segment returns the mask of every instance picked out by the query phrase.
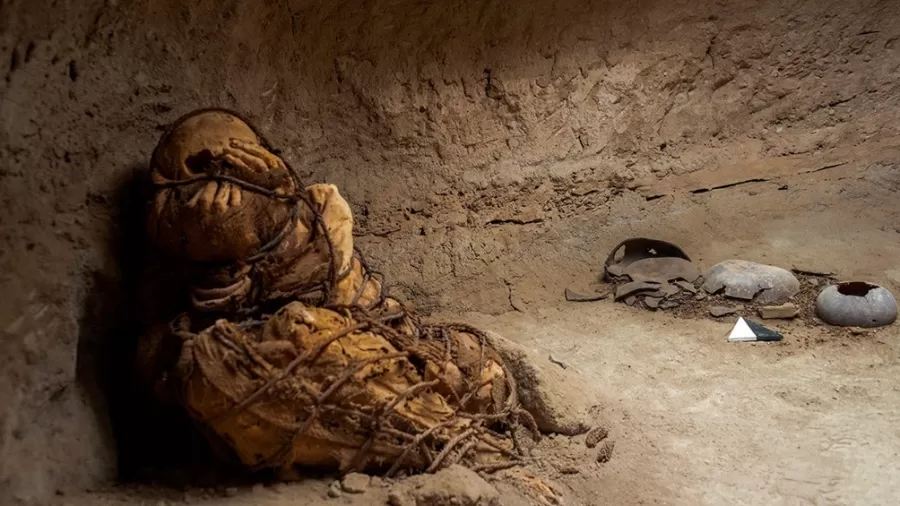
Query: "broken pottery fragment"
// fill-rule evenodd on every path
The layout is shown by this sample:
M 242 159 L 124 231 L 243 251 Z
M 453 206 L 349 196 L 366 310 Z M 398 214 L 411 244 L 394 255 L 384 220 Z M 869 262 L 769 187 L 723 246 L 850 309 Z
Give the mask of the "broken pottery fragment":
M 674 308 L 681 303 L 681 295 L 685 292 L 693 295 L 697 291 L 693 284 L 700 276 L 700 271 L 678 246 L 664 241 L 642 238 L 635 238 L 624 241 L 614 248 L 605 262 L 605 280 L 617 285 L 615 292 L 615 301 L 624 300 L 626 304 L 643 307 L 650 310 Z
M 697 290 L 693 283 L 681 280 L 677 280 L 672 283 L 684 290 L 692 294 L 696 294 Z
M 846 282 L 826 287 L 819 295 L 816 302 L 816 314 L 825 322 L 833 325 L 859 327 L 868 328 L 888 325 L 896 321 L 898 310 L 897 303 L 891 292 L 880 286 L 863 282 Z
M 834 275 L 834 272 L 802 265 L 794 265 L 791 270 L 795 274 L 805 275 L 817 277 L 828 277 Z
M 800 284 L 797 278 L 789 271 L 778 267 L 742 260 L 727 260 L 711 267 L 704 276 L 703 290 L 711 294 L 723 291 L 727 297 L 753 301 L 763 304 L 775 304 L 785 302 L 795 295 L 800 290 Z
M 620 300 L 629 296 L 634 295 L 640 292 L 656 290 L 661 286 L 660 283 L 639 281 L 633 281 L 617 286 L 615 294 L 615 300 Z
M 723 306 L 711 306 L 709 309 L 709 313 L 714 317 L 721 317 L 729 315 L 734 314 L 739 310 L 739 308 Z
M 611 280 L 624 274 L 624 270 L 631 264 L 637 261 L 650 258 L 679 258 L 689 261 L 691 260 L 684 251 L 674 244 L 658 240 L 643 238 L 632 238 L 622 242 L 615 247 L 605 261 L 606 277 Z
M 795 318 L 798 314 L 799 311 L 796 305 L 792 303 L 787 303 L 775 306 L 764 306 L 759 308 L 758 312 L 761 318 L 766 319 L 788 319 Z
M 564 293 L 566 301 L 573 302 L 592 302 L 602 300 L 608 298 L 610 294 L 608 291 L 590 293 L 588 294 L 583 293 L 566 288 Z
M 657 296 L 666 297 L 670 297 L 676 295 L 681 291 L 677 285 L 671 284 L 663 284 L 657 292 L 661 294 Z
M 659 308 L 662 297 L 656 297 L 648 296 L 644 298 L 644 303 L 651 309 L 655 309 Z

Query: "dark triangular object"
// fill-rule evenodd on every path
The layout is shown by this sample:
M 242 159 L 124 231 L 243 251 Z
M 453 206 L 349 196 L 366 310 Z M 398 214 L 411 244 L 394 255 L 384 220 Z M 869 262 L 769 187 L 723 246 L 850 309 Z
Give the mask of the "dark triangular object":
M 766 327 L 761 324 L 748 319 L 744 320 L 756 336 L 758 341 L 779 341 L 783 339 L 783 335 L 780 333 Z

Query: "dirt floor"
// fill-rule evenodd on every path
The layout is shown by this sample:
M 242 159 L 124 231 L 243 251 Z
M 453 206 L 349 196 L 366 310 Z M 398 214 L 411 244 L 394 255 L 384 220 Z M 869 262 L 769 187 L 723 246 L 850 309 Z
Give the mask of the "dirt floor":
M 520 286 L 509 288 L 514 309 L 498 315 L 475 312 L 437 312 L 433 319 L 465 321 L 498 333 L 537 351 L 544 368 L 564 367 L 579 376 L 579 383 L 555 385 L 573 399 L 596 394 L 602 398 L 602 409 L 589 424 L 609 426 L 612 456 L 607 463 L 596 463 L 598 448 L 586 449 L 584 436 L 546 438 L 538 448 L 536 470 L 557 486 L 566 505 L 622 504 L 889 505 L 900 495 L 900 479 L 894 469 L 900 450 L 900 382 L 900 331 L 897 326 L 857 332 L 823 325 L 810 314 L 811 283 L 804 278 L 805 289 L 795 298 L 803 311 L 796 321 L 773 320 L 765 322 L 786 336 L 778 343 L 727 343 L 726 337 L 737 316 L 716 319 L 704 314 L 702 306 L 669 312 L 650 312 L 607 300 L 583 303 L 565 302 L 561 290 Z M 713 260 L 694 260 L 703 267 L 730 256 L 759 260 L 799 258 L 798 263 L 834 272 L 837 280 L 854 276 L 888 285 L 896 283 L 897 231 L 888 224 L 895 209 L 874 190 L 868 196 L 882 203 L 879 214 L 866 216 L 867 200 L 849 200 L 845 213 L 807 212 L 766 223 L 768 232 L 728 244 L 711 242 L 717 253 L 696 255 Z M 59 496 L 59 504 L 151 505 L 193 503 L 213 505 L 294 504 L 303 500 L 342 504 L 407 504 L 390 500 L 403 485 L 375 481 L 363 494 L 329 494 L 333 479 L 312 479 L 302 483 L 213 490 L 112 489 L 83 496 Z M 426 482 L 444 488 L 437 497 L 465 504 L 539 504 L 519 496 L 501 479 L 496 485 L 499 495 L 480 496 L 468 488 L 451 489 L 456 480 L 438 476 Z M 787 191 L 759 183 L 716 191 L 706 197 L 706 209 L 738 205 L 751 197 L 776 199 Z M 805 182 L 790 182 L 797 203 L 807 194 L 822 199 L 835 182 L 804 177 Z M 863 176 L 828 176 L 844 179 L 840 195 L 854 194 L 856 186 L 885 175 L 868 169 Z M 596 269 L 581 276 L 583 286 L 599 276 L 605 252 L 598 252 Z M 869 219 L 871 226 L 854 228 L 848 224 Z M 750 307 L 738 315 L 757 317 Z
M 587 458 L 571 463 L 564 456 L 583 449 L 583 438 L 547 440 L 545 455 L 554 481 L 561 486 L 567 504 L 583 505 L 606 504 L 711 504 L 797 505 L 810 504 L 894 505 L 900 486 L 895 464 L 900 453 L 900 389 L 896 380 L 900 369 L 897 327 L 861 335 L 808 328 L 791 324 L 773 324 L 787 336 L 782 343 L 728 343 L 725 339 L 732 322 L 697 321 L 650 313 L 609 302 L 556 304 L 532 314 L 509 313 L 498 317 L 479 314 L 464 314 L 466 320 L 512 337 L 575 370 L 608 400 L 603 415 L 611 427 L 610 439 L 616 441 L 612 459 L 604 465 Z M 157 505 L 191 503 L 214 505 L 283 505 L 322 501 L 326 504 L 385 504 L 391 487 L 374 485 L 368 493 L 328 499 L 329 481 L 305 483 L 216 492 L 204 499 L 205 491 L 119 491 L 79 498 L 61 498 L 60 504 Z

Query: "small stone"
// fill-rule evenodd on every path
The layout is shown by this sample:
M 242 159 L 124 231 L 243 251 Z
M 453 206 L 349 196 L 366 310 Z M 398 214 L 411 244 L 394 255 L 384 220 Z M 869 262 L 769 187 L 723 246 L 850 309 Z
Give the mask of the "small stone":
M 711 306 L 709 309 L 709 313 L 715 317 L 721 317 L 733 314 L 737 312 L 737 308 L 724 306 Z
M 792 303 L 785 303 L 785 304 L 774 306 L 766 306 L 760 307 L 758 311 L 761 318 L 766 319 L 790 319 L 796 317 L 799 311 L 797 307 Z
M 339 481 L 333 481 L 329 487 L 327 493 L 328 497 L 333 498 L 337 498 L 341 496 L 341 487 Z
M 811 278 L 807 278 L 806 282 L 810 285 L 813 286 L 817 286 L 820 284 L 820 280 L 818 278 L 814 277 L 809 277 Z
M 226 487 L 224 491 L 224 495 L 227 497 L 233 497 L 237 495 L 239 490 L 235 487 Z
M 341 482 L 341 490 L 348 493 L 355 494 L 359 494 L 365 492 L 370 485 L 372 479 L 367 475 L 359 473 L 350 473 L 343 478 Z
M 850 328 L 850 330 L 851 334 L 856 335 L 866 335 L 870 332 L 866 329 L 857 327 L 852 327 L 854 328 Z
M 269 487 L 273 492 L 278 493 L 283 493 L 287 491 L 289 487 L 286 483 L 282 482 L 276 482 Z
M 591 429 L 587 434 L 585 441 L 585 445 L 589 448 L 593 448 L 597 446 L 600 442 L 607 438 L 609 433 L 607 428 L 602 426 L 598 426 Z
M 598 451 L 596 461 L 601 464 L 606 463 L 610 460 L 613 453 L 614 447 L 614 442 L 610 440 L 605 440 Z
M 566 466 L 559 469 L 559 473 L 569 475 L 575 474 L 579 474 L 581 472 L 580 471 L 577 467 L 573 466 Z
M 396 491 L 392 491 L 389 493 L 388 502 L 389 506 L 415 506 L 415 502 L 401 493 Z

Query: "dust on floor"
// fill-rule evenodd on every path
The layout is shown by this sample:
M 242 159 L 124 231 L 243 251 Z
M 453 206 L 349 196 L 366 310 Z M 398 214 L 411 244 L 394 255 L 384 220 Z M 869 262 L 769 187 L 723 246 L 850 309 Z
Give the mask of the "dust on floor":
M 561 490 L 567 505 L 618 504 L 720 505 L 724 504 L 792 505 L 797 504 L 888 505 L 900 496 L 900 476 L 894 471 L 900 448 L 900 394 L 897 328 L 892 327 L 859 335 L 794 324 L 772 323 L 786 335 L 781 343 L 729 343 L 725 341 L 732 320 L 683 319 L 605 302 L 555 304 L 529 313 L 508 313 L 497 317 L 475 313 L 453 316 L 497 332 L 534 349 L 553 366 L 573 369 L 606 399 L 605 406 L 595 422 L 608 421 L 615 446 L 611 461 L 598 464 L 584 449 L 584 438 L 546 438 L 536 453 L 545 459 L 543 470 Z M 171 505 L 189 503 L 226 506 L 310 504 L 386 504 L 394 488 L 376 479 L 364 494 L 329 493 L 330 480 L 311 480 L 300 483 L 214 491 L 111 490 L 80 497 L 60 497 L 60 504 Z M 512 491 L 500 484 L 500 504 L 511 504 Z

